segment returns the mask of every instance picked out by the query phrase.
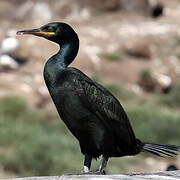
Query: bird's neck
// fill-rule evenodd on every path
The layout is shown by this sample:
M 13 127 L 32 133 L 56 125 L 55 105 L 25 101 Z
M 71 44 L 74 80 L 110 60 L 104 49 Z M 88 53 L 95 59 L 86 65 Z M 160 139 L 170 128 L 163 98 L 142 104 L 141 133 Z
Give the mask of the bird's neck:
M 61 67 L 65 68 L 70 64 L 71 64 L 73 60 L 74 60 L 78 52 L 79 46 L 79 40 L 77 39 L 75 39 L 70 42 L 65 43 L 61 44 L 58 45 L 60 45 L 60 49 L 57 54 L 54 55 L 53 58 L 56 62 L 58 66 L 63 66 Z
M 78 37 L 68 42 L 65 43 L 61 42 L 61 44 L 57 42 L 60 46 L 60 50 L 53 56 L 47 61 L 44 70 L 44 75 L 45 81 L 48 87 L 55 82 L 60 73 L 74 60 L 78 52 L 79 46 L 79 42 Z

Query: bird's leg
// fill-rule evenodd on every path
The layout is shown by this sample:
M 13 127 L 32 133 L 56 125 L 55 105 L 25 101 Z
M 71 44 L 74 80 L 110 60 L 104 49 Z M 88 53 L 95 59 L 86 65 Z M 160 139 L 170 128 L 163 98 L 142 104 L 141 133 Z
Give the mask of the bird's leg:
M 104 156 L 103 156 L 100 163 L 99 170 L 100 172 L 104 170 L 105 169 L 107 165 L 108 157 Z
M 76 174 L 67 174 L 70 175 L 79 175 L 88 174 L 92 174 L 90 171 L 91 164 L 92 160 L 92 156 L 85 154 L 84 163 L 84 165 L 83 169 L 80 173 Z
M 91 164 L 92 160 L 92 156 L 90 156 L 86 154 L 85 153 L 84 166 L 82 173 L 89 173 L 90 171 Z
M 96 174 L 103 174 L 101 175 L 106 174 L 104 170 L 106 167 L 108 161 L 108 157 L 103 155 L 98 169 L 93 173 Z

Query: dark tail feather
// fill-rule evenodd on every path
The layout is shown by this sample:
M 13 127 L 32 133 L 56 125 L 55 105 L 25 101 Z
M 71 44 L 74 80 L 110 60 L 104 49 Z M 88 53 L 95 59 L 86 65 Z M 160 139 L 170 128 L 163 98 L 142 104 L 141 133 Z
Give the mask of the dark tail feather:
M 146 152 L 162 157 L 171 157 L 177 155 L 180 151 L 180 146 L 170 145 L 155 143 L 144 143 L 142 150 L 142 152 Z

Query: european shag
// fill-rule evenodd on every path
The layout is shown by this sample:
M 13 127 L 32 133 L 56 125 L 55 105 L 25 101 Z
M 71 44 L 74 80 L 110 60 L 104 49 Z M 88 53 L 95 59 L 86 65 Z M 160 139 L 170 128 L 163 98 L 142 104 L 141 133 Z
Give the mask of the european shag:
M 127 115 L 118 100 L 106 89 L 101 85 L 91 79 L 81 71 L 73 67 L 67 67 L 75 58 L 78 52 L 79 46 L 79 41 L 78 36 L 71 26 L 65 23 L 58 22 L 54 22 L 45 25 L 37 29 L 19 31 L 16 33 L 20 35 L 25 34 L 29 34 L 43 37 L 58 44 L 61 49 L 46 62 L 44 70 L 44 79 L 50 94 L 60 116 L 72 134 L 76 137 L 79 142 L 81 150 L 81 152 L 85 155 L 83 173 L 90 173 L 90 170 L 92 158 L 102 157 L 98 170 L 92 173 L 103 174 L 108 160 L 111 157 L 119 157 L 131 155 L 136 155 L 142 152 L 148 152 L 158 156 L 173 156 L 180 152 L 180 146 L 160 144 L 158 143 L 145 143 L 136 138 L 131 126 Z

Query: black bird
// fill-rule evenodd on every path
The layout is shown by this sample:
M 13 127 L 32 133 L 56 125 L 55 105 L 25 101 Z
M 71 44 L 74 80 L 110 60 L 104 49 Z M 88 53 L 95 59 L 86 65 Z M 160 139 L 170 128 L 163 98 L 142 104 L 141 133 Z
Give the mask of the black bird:
M 153 18 L 158 18 L 158 17 L 163 15 L 164 7 L 163 5 L 159 3 L 160 4 L 157 4 L 152 7 L 151 14 Z
M 25 34 L 30 34 L 43 37 L 58 44 L 60 46 L 60 50 L 47 61 L 44 70 L 44 79 L 50 94 L 61 118 L 74 136 L 78 139 L 80 145 L 81 151 L 85 155 L 83 172 L 88 174 L 91 166 L 92 158 L 96 158 L 102 155 L 102 158 L 98 170 L 92 173 L 103 174 L 108 160 L 111 157 L 120 157 L 130 155 L 135 155 L 141 152 L 148 152 L 160 156 L 172 156 L 177 154 L 180 150 L 180 146 L 159 144 L 157 143 L 145 143 L 136 138 L 131 126 L 128 118 L 123 108 L 117 99 L 106 89 L 101 85 L 95 82 L 78 69 L 68 66 L 75 58 L 78 52 L 79 46 L 79 41 L 78 36 L 74 30 L 67 24 L 58 22 L 54 22 L 45 25 L 37 29 L 19 31 L 16 33 L 20 35 Z
M 175 171 L 179 169 L 175 166 L 177 165 L 172 164 L 170 165 L 166 168 L 166 171 Z

